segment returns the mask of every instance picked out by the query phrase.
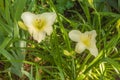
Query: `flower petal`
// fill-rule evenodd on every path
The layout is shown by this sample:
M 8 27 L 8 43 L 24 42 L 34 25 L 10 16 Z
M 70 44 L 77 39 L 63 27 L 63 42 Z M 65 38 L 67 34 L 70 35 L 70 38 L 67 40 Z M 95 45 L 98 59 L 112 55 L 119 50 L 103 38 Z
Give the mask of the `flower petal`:
M 86 31 L 84 34 L 84 35 L 88 35 L 89 38 L 90 36 L 91 41 L 93 38 L 94 40 L 97 35 L 96 31 L 94 30 L 90 31 Z
M 52 12 L 45 12 L 47 13 L 43 13 L 36 16 L 40 17 L 40 19 L 45 21 L 44 30 L 47 34 L 48 35 L 50 35 L 51 34 L 53 30 L 52 26 L 56 19 L 56 13 Z
M 84 46 L 85 44 L 87 48 L 91 47 L 92 45 L 96 43 L 96 38 L 95 40 L 96 35 L 97 35 L 95 30 L 91 30 L 93 31 L 86 31 L 84 34 L 83 32 L 81 36 L 80 37 L 80 41 L 83 42 Z
M 96 31 L 94 30 L 92 30 L 91 33 L 95 38 L 97 35 Z
M 53 30 L 52 26 L 56 18 L 56 14 L 52 12 L 49 12 L 41 14 L 36 15 L 30 12 L 24 12 L 21 17 L 25 25 L 26 25 L 31 36 L 33 36 L 33 38 L 39 42 L 40 42 L 45 38 L 46 34 L 49 35 L 51 34 Z
M 86 48 L 84 44 L 80 42 L 78 43 L 77 43 L 75 48 L 75 52 L 80 53 L 82 53 Z
M 44 32 L 33 32 L 33 36 L 34 40 L 37 40 L 40 44 L 41 41 L 45 39 L 46 33 Z
M 27 27 L 33 27 L 33 21 L 36 15 L 30 12 L 25 12 L 23 13 L 22 13 L 21 17 L 23 21 Z
M 91 46 L 93 47 L 88 48 L 88 49 L 93 56 L 94 54 L 95 58 L 98 54 L 98 50 L 96 46 L 96 45 Z
M 43 30 L 48 34 L 46 35 L 51 35 L 51 34 L 53 31 L 53 27 L 51 26 L 47 27 Z
M 90 38 L 90 46 L 86 46 L 86 47 L 90 52 L 90 53 L 96 57 L 98 54 L 98 50 L 96 46 L 96 39 L 95 39 L 97 35 L 96 31 L 94 30 L 87 32 L 84 33 L 87 34 Z
M 72 41 L 79 42 L 80 41 L 80 37 L 81 33 L 79 30 L 73 30 L 69 32 L 69 37 Z
M 43 13 L 36 16 L 40 17 L 41 21 L 43 18 L 46 22 L 46 27 L 49 26 L 47 27 L 52 26 L 56 19 L 56 13 L 52 12 L 45 12 L 47 13 Z

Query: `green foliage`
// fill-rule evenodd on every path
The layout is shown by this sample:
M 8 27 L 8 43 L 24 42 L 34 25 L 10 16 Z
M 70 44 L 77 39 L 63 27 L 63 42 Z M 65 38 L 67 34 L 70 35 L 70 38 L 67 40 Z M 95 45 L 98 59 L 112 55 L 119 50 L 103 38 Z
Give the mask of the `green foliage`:
M 7 79 L 14 80 L 18 79 L 25 80 L 80 80 L 115 80 L 120 79 L 120 48 L 119 50 L 120 44 L 120 37 L 119 30 L 116 29 L 116 25 L 120 28 L 120 24 L 117 22 L 120 18 L 120 9 L 119 11 L 120 5 L 120 0 L 64 0 L 0 0 L 0 66 L 0 77 L 4 80 L 9 80 Z M 36 41 L 32 39 L 28 32 L 21 29 L 18 25 L 18 21 L 20 21 L 22 12 L 26 12 L 24 11 L 30 11 L 34 13 L 51 12 L 56 12 L 57 16 L 57 18 L 56 22 L 53 27 L 54 29 L 52 35 L 49 36 L 44 39 L 41 43 L 37 43 Z M 78 54 L 74 51 L 75 45 L 75 43 L 70 40 L 68 36 L 69 31 L 74 30 L 72 29 L 76 29 L 81 31 L 82 32 L 93 30 L 96 30 L 97 34 L 97 42 L 96 42 L 99 53 L 97 57 L 93 57 L 86 49 L 82 54 Z M 67 56 L 64 54 L 64 50 L 66 50 L 73 56 Z M 4 70 L 3 68 L 2 66 L 4 66 Z
M 59 13 L 64 13 L 65 11 L 66 10 L 72 8 L 74 5 L 74 1 L 70 0 L 55 0 L 54 3 L 56 3 L 55 6 Z
M 20 40 L 19 35 L 20 37 L 19 33 L 19 29 L 17 25 L 17 22 L 19 18 L 20 20 L 20 16 L 24 8 L 26 1 L 24 0 L 21 1 L 17 0 L 14 2 L 9 1 L 11 0 L 7 0 L 5 1 L 4 2 L 4 8 L 3 10 L 1 6 L 0 11 L 1 11 L 0 14 L 0 22 L 1 20 L 0 24 L 1 36 L 0 34 L 1 39 L 0 40 L 1 40 L 0 44 L 1 42 L 0 48 L 0 52 L 11 64 L 10 68 L 5 70 L 12 72 L 13 73 L 14 73 L 20 77 L 21 76 L 22 76 L 21 70 L 22 66 L 22 61 L 24 60 L 24 56 L 26 55 L 22 54 L 20 53 L 22 53 L 20 48 L 19 50 L 18 47 L 20 47 L 21 42 L 19 42 L 19 38 Z M 13 48 L 11 47 L 15 47 L 14 51 L 13 49 L 9 49 L 11 48 Z M 15 42 L 14 42 L 17 38 L 18 40 Z
M 94 5 L 97 10 L 100 11 L 110 11 L 111 12 L 112 11 L 120 13 L 119 4 L 119 0 L 93 0 Z

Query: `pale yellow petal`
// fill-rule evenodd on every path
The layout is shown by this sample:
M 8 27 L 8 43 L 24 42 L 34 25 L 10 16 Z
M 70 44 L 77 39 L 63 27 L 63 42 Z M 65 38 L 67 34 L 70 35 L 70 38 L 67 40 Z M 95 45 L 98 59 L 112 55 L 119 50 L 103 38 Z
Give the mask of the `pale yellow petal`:
M 43 26 L 47 27 L 52 26 L 55 21 L 57 16 L 56 17 L 56 13 L 52 12 L 48 12 L 44 13 L 37 15 L 42 21 L 43 18 L 46 24 Z
M 80 41 L 80 37 L 81 33 L 79 30 L 73 30 L 69 32 L 69 37 L 72 41 L 79 42 Z
M 95 38 L 97 35 L 96 31 L 94 30 L 90 31 L 86 31 L 85 33 L 82 34 L 87 35 L 88 35 L 88 37 L 92 38 L 90 39 L 95 39 Z
M 84 44 L 80 42 L 78 43 L 77 43 L 75 48 L 75 52 L 80 53 L 82 53 L 86 48 Z
M 51 26 L 47 27 L 43 30 L 48 34 L 46 35 L 51 35 L 51 34 L 53 31 L 53 27 Z
M 88 31 L 82 34 L 80 37 L 81 42 L 83 42 L 84 46 L 85 44 L 87 48 L 91 47 L 92 45 L 96 43 L 96 38 L 95 40 L 97 33 L 96 35 L 96 31 L 94 30 L 90 31 Z
M 90 53 L 96 57 L 98 54 L 98 50 L 96 46 L 96 39 L 95 39 L 97 35 L 96 31 L 94 30 L 93 30 L 89 32 L 85 32 L 89 35 L 90 39 L 90 44 L 91 45 L 87 46 L 87 48 L 90 52 Z
M 98 54 L 98 50 L 96 46 L 97 45 L 94 45 L 89 48 L 88 49 L 92 55 L 96 57 Z
M 42 22 L 42 19 L 44 24 L 43 25 L 43 31 L 47 33 L 47 35 L 50 35 L 52 33 L 53 29 L 52 25 L 53 25 L 56 19 L 56 13 L 52 12 L 48 12 L 44 13 L 37 15 Z
M 45 32 L 34 32 L 33 35 L 33 39 L 38 41 L 39 43 L 43 40 L 44 40 L 46 35 Z
M 36 15 L 30 12 L 24 12 L 23 14 L 22 12 L 21 19 L 22 19 L 24 23 L 28 28 L 33 27 L 33 20 L 34 20 Z

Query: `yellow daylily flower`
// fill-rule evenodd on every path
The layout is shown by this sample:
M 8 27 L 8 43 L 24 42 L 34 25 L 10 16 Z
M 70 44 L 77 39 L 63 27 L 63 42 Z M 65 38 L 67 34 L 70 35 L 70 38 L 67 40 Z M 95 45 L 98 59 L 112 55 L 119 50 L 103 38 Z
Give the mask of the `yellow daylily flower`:
M 39 42 L 40 42 L 45 39 L 46 35 L 50 35 L 51 34 L 53 30 L 52 26 L 55 21 L 56 17 L 56 14 L 53 12 L 48 12 L 40 14 L 37 14 L 37 15 L 30 12 L 24 12 L 23 14 L 22 12 L 21 18 L 26 26 L 31 36 L 33 36 L 33 39 L 38 41 Z
M 69 32 L 69 36 L 71 40 L 77 42 L 75 49 L 75 52 L 80 53 L 81 53 L 86 49 L 88 49 L 93 56 L 94 54 L 95 58 L 98 54 L 98 50 L 96 46 L 96 42 L 95 38 L 97 35 L 95 30 L 84 32 L 86 33 L 82 33 L 78 30 L 73 30 Z

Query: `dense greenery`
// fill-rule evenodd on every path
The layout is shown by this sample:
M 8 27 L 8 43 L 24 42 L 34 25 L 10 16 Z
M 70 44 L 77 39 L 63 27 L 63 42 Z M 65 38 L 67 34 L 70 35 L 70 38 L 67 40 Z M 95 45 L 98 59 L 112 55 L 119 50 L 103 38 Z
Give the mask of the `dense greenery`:
M 56 80 L 119 80 L 120 78 L 120 0 L 0 0 L 0 80 Z M 21 18 L 21 14 L 26 11 L 29 11 L 38 14 L 46 12 L 54 12 L 57 14 L 57 18 L 55 23 L 53 26 L 54 29 L 52 35 L 46 37 L 43 41 L 39 43 L 34 40 L 33 39 L 30 35 L 28 31 L 21 29 L 18 24 L 18 21 L 22 21 Z M 79 30 L 82 32 L 84 32 L 92 30 L 96 30 L 97 33 L 96 42 L 99 53 L 97 57 L 95 57 L 87 50 L 80 54 L 78 54 L 74 51 L 76 43 L 70 40 L 68 35 L 69 31 L 74 30 L 74 29 Z M 72 54 L 70 55 L 66 55 L 66 51 L 68 54 Z

